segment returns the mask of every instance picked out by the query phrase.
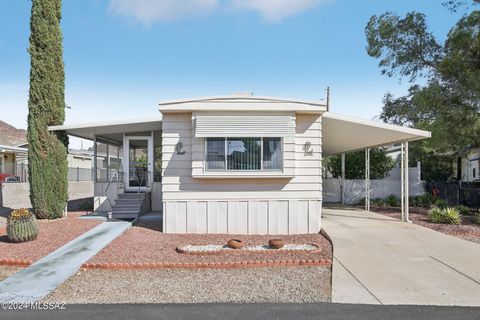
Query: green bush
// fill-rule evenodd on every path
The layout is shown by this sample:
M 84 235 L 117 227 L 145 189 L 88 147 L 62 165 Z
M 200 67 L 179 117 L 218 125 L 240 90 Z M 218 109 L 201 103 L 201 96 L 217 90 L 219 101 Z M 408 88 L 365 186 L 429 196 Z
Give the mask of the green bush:
M 461 205 L 454 207 L 457 209 L 461 216 L 462 215 L 470 215 L 471 213 L 470 209 L 468 207 Z
M 50 132 L 47 127 L 64 124 L 66 106 L 64 90 L 65 85 L 64 72 L 62 37 L 60 25 L 61 13 L 61 0 L 33 0 L 31 9 L 30 34 L 30 46 L 28 50 L 31 58 L 30 65 L 30 82 L 28 106 L 28 128 L 27 132 L 28 146 L 28 174 L 30 190 L 30 198 L 34 213 L 38 219 L 54 219 L 62 217 L 68 198 L 68 180 L 67 155 L 68 137 L 65 132 Z
M 429 209 L 438 201 L 440 200 L 439 198 L 435 197 L 428 193 L 427 193 L 417 196 L 410 197 L 410 205 L 416 207 L 421 207 Z
M 431 222 L 435 223 L 448 224 L 452 224 L 457 225 L 461 224 L 461 217 L 459 211 L 454 208 L 448 207 L 446 208 L 434 208 L 430 210 L 428 217 Z
M 474 218 L 474 222 L 477 224 L 480 224 L 480 213 L 476 213 Z
M 371 202 L 372 205 L 380 207 L 385 207 L 386 205 L 385 201 L 383 199 L 379 198 L 374 198 L 376 199 L 372 199 Z
M 436 200 L 434 204 L 434 206 L 435 206 L 439 208 L 446 209 L 448 207 L 448 203 L 444 200 L 439 198 L 436 198 Z
M 392 207 L 399 207 L 400 205 L 400 199 L 394 195 L 392 194 L 388 196 L 387 197 L 385 200 L 386 205 Z

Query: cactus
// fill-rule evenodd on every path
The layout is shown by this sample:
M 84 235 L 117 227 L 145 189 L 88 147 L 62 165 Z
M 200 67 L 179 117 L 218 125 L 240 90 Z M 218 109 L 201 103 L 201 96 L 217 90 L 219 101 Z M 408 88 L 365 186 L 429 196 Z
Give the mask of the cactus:
M 8 216 L 7 221 L 7 231 L 8 239 L 13 242 L 24 242 L 31 241 L 36 239 L 38 234 L 38 226 L 37 221 L 35 215 L 31 213 L 28 209 L 23 208 L 15 210 Z

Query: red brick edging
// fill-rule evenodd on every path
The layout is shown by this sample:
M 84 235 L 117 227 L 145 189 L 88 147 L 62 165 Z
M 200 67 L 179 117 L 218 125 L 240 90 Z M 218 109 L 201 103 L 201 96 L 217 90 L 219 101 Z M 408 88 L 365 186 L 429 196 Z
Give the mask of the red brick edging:
M 26 267 L 33 263 L 33 261 L 31 260 L 10 259 L 9 259 L 0 259 L 0 265 L 5 266 L 11 266 Z
M 136 269 L 159 269 L 176 268 L 195 269 L 212 268 L 216 269 L 235 268 L 275 267 L 307 266 L 331 266 L 331 260 L 327 259 L 321 259 L 319 260 L 283 260 L 275 261 L 271 260 L 265 261 L 252 261 L 230 262 L 219 262 L 197 263 L 86 263 L 82 265 L 82 268 L 87 269 L 113 269 L 117 270 Z
M 103 269 L 116 270 L 139 269 L 156 269 L 179 268 L 191 269 L 214 268 L 224 269 L 227 268 L 244 268 L 267 267 L 281 267 L 304 266 L 330 266 L 332 262 L 330 259 L 321 259 L 319 260 L 280 260 L 276 261 L 272 260 L 262 261 L 221 262 L 197 263 L 87 263 L 83 264 L 81 268 L 86 269 Z M 5 266 L 27 267 L 34 262 L 31 260 L 9 259 L 0 259 L 0 265 Z

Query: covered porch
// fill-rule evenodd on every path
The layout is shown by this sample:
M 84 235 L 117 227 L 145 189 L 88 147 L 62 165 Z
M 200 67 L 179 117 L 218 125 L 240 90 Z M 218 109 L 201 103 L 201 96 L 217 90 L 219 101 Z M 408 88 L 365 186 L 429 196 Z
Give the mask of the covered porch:
M 162 122 L 161 117 L 157 116 L 146 119 L 76 124 L 50 127 L 52 131 L 65 131 L 68 135 L 92 141 L 94 157 L 93 165 L 94 179 L 94 212 L 111 213 L 113 218 L 132 219 L 145 212 L 162 210 L 161 178 L 162 174 L 162 153 L 161 149 L 162 141 Z

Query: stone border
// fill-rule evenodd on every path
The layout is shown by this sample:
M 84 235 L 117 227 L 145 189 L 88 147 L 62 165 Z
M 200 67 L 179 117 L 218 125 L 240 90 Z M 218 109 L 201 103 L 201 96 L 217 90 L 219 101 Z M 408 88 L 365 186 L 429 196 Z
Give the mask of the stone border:
M 332 262 L 330 259 L 320 259 L 316 260 L 306 259 L 301 260 L 280 260 L 276 261 L 272 260 L 260 261 L 222 262 L 213 262 L 181 263 L 85 263 L 80 267 L 83 269 L 96 269 L 119 270 L 124 270 L 135 269 L 139 270 L 146 269 L 167 269 L 171 268 L 184 269 L 200 269 L 209 268 L 213 269 L 238 268 L 272 267 L 284 267 L 307 266 L 331 266 Z M 2 266 L 9 266 L 26 267 L 33 263 L 31 260 L 7 259 L 1 259 L 0 264 Z
M 278 249 L 262 250 L 246 250 L 245 248 L 228 250 L 223 250 L 201 251 L 187 251 L 182 249 L 185 245 L 180 246 L 175 249 L 177 253 L 195 256 L 213 255 L 230 254 L 270 254 L 289 253 L 296 254 L 301 253 L 314 254 L 318 254 L 322 252 L 322 247 L 315 243 L 307 243 L 307 245 L 311 245 L 316 247 L 318 249 L 310 250 L 282 250 Z

